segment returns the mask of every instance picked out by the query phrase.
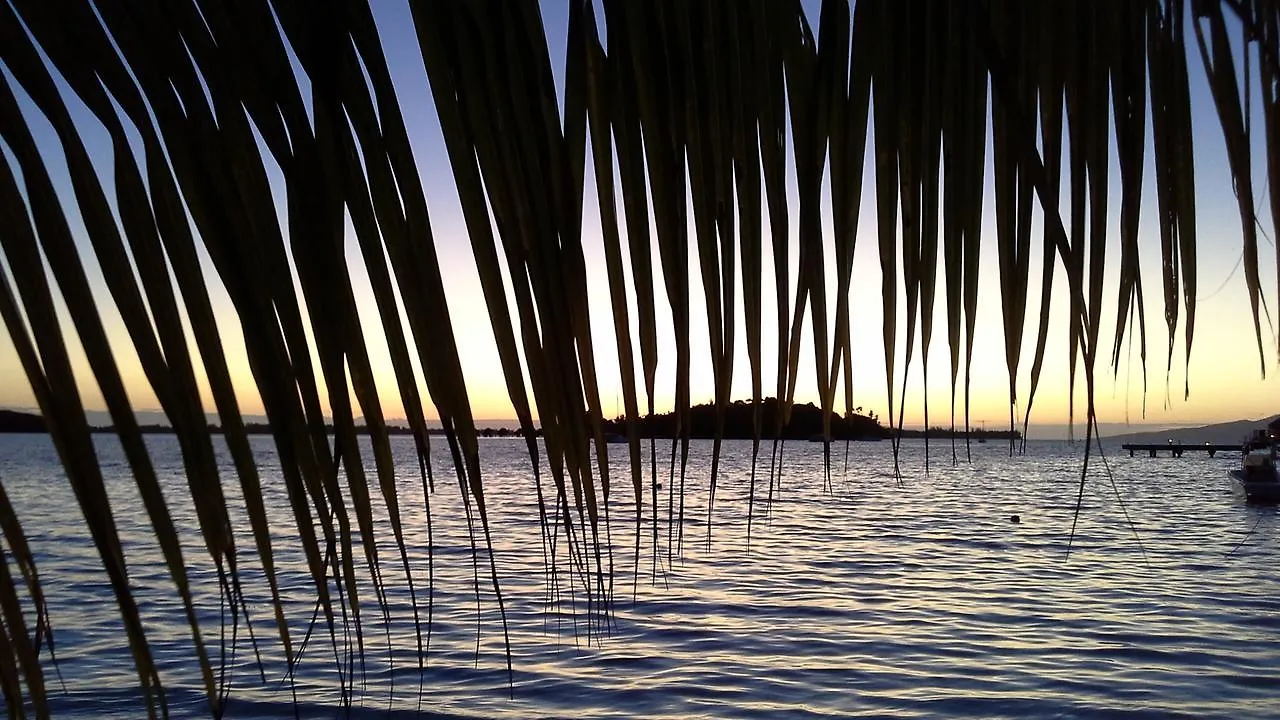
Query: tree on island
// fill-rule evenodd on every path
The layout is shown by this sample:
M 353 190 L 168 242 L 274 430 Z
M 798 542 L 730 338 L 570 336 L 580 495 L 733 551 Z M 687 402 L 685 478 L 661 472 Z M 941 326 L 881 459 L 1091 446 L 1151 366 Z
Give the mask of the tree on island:
M 831 439 L 836 440 L 880 440 L 890 437 L 890 433 L 875 420 L 874 413 L 864 415 L 853 413 L 847 417 L 833 416 L 831 422 Z M 792 405 L 790 421 L 783 428 L 780 438 L 806 440 L 822 436 L 822 409 L 810 403 Z M 754 408 L 750 401 L 739 400 L 727 405 L 721 437 L 728 439 L 753 439 Z M 688 417 L 689 437 L 695 439 L 713 439 L 716 435 L 716 406 L 712 403 L 691 406 Z M 637 419 L 640 437 L 675 438 L 676 417 L 674 411 Z M 775 427 L 780 405 L 775 397 L 763 398 L 760 404 L 765 428 Z M 625 418 L 620 417 L 604 423 L 606 432 L 621 435 L 626 433 Z

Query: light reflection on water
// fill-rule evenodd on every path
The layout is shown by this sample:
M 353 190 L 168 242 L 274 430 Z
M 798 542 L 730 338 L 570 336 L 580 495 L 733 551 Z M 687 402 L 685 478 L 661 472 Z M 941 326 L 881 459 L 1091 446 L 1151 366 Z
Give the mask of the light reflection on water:
M 612 540 L 617 602 L 606 638 L 588 639 L 582 587 L 573 593 L 561 562 L 562 613 L 550 613 L 536 500 L 522 440 L 484 440 L 482 460 L 511 642 L 515 686 L 509 691 L 501 625 L 482 557 L 479 614 L 466 523 L 455 482 L 439 464 L 431 509 L 436 585 L 429 597 L 426 511 L 410 438 L 396 438 L 404 530 L 424 631 L 430 598 L 432 625 L 426 671 L 419 671 L 413 611 L 400 559 L 379 503 L 378 549 L 389 594 L 385 619 L 362 569 L 361 604 L 365 666 L 335 663 L 335 651 L 355 641 L 318 624 L 291 689 L 244 514 L 236 510 L 237 542 L 266 680 L 264 684 L 242 621 L 223 635 L 233 718 L 294 717 L 294 692 L 302 717 L 340 717 L 342 677 L 354 678 L 355 717 L 432 715 L 451 717 L 729 717 L 881 715 L 958 717 L 1130 714 L 1238 717 L 1269 715 L 1280 678 L 1277 519 L 1274 510 L 1247 507 L 1226 491 L 1225 472 L 1235 458 L 1109 458 L 1116 487 L 1102 474 L 1089 478 L 1072 555 L 1066 558 L 1080 466 L 1080 447 L 1032 442 L 1027 456 L 1009 459 L 1003 444 L 974 445 L 974 462 L 951 468 L 949 444 L 935 441 L 928 475 L 921 444 L 905 443 L 902 483 L 894 482 L 888 443 L 853 445 L 846 475 L 841 446 L 833 454 L 833 493 L 823 493 L 821 444 L 789 443 L 772 513 L 753 522 L 750 554 L 745 546 L 750 442 L 726 442 L 709 550 L 705 541 L 710 443 L 695 442 L 688 467 L 684 554 L 650 583 L 652 548 L 648 486 L 636 602 L 631 603 L 634 517 L 625 445 L 613 446 Z M 64 693 L 54 691 L 57 717 L 138 716 L 133 665 L 96 557 L 47 437 L 0 435 L 0 474 L 30 537 L 48 594 Z M 188 632 L 122 455 L 112 438 L 99 437 L 100 453 L 142 614 L 176 716 L 207 714 Z M 273 521 L 278 578 L 295 647 L 305 636 L 316 602 L 269 439 L 254 438 Z M 148 443 L 182 535 L 205 640 L 218 648 L 221 612 L 216 574 L 204 554 L 174 438 L 150 435 Z M 224 452 L 224 485 L 235 509 L 240 494 Z M 661 477 L 660 518 L 665 519 L 669 481 Z M 432 453 L 438 464 L 449 455 L 439 440 Z M 762 469 L 756 499 L 768 493 Z

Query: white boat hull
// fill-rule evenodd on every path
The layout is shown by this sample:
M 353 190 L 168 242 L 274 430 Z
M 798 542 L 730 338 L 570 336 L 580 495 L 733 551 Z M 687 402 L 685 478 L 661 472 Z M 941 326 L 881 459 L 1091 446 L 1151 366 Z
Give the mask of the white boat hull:
M 1229 481 L 1234 492 L 1245 497 L 1248 502 L 1259 503 L 1280 503 L 1280 474 L 1272 469 L 1269 477 L 1261 473 L 1252 472 L 1247 475 L 1244 470 L 1238 469 L 1228 471 Z

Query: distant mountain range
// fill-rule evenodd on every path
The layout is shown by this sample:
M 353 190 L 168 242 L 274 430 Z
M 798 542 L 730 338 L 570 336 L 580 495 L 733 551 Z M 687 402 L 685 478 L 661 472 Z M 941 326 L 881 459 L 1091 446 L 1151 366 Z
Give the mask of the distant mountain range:
M 1104 440 L 1111 442 L 1134 443 L 1162 443 L 1172 440 L 1179 443 L 1207 443 L 1224 444 L 1239 443 L 1254 431 L 1263 428 L 1280 417 L 1276 415 L 1270 417 L 1253 420 L 1242 420 L 1192 427 L 1183 427 L 1109 435 L 1104 435 Z

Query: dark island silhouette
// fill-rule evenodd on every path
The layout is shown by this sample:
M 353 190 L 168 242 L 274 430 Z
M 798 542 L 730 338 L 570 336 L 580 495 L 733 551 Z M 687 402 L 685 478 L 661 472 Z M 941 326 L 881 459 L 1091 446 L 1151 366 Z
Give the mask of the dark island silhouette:
M 835 412 L 831 417 L 830 438 L 834 441 L 877 441 L 891 438 L 896 433 L 881 425 L 874 411 L 862 415 L 860 406 L 847 417 Z M 777 438 L 789 440 L 823 440 L 822 409 L 812 403 L 792 405 L 790 420 Z M 751 401 L 740 400 L 730 403 L 725 410 L 723 439 L 753 439 L 754 410 Z M 694 439 L 714 439 L 716 407 L 709 403 L 690 407 L 690 437 Z M 639 435 L 643 438 L 672 438 L 675 434 L 675 413 L 665 413 L 638 419 Z M 770 397 L 761 400 L 762 424 L 762 439 L 774 439 L 773 431 L 779 407 L 777 399 Z M 1021 438 L 1019 432 L 971 430 L 971 437 L 993 439 Z M 615 436 L 626 436 L 626 423 L 624 417 L 605 421 L 605 432 Z M 927 433 L 929 437 L 964 437 L 964 429 L 932 428 Z M 896 432 L 900 438 L 925 438 L 924 430 L 903 430 Z
M 882 440 L 892 436 L 872 415 L 853 414 L 846 418 L 834 413 L 831 418 L 831 439 L 836 440 Z M 803 440 L 822 437 L 822 409 L 810 403 L 792 405 L 790 421 L 778 437 L 782 439 Z M 753 439 L 754 410 L 751 402 L 740 400 L 729 404 L 725 409 L 723 439 Z M 714 439 L 716 410 L 713 403 L 691 406 L 689 416 L 689 436 L 694 439 Z M 640 436 L 644 438 L 673 438 L 676 434 L 676 420 L 674 412 L 639 418 L 637 422 Z M 774 398 L 766 398 L 761 400 L 762 426 L 762 438 L 772 439 L 780 403 Z M 625 435 L 627 430 L 624 417 L 605 421 L 605 432 L 616 435 Z
M 43 433 L 47 432 L 43 417 L 41 415 L 8 410 L 0 410 L 0 432 L 7 433 Z

